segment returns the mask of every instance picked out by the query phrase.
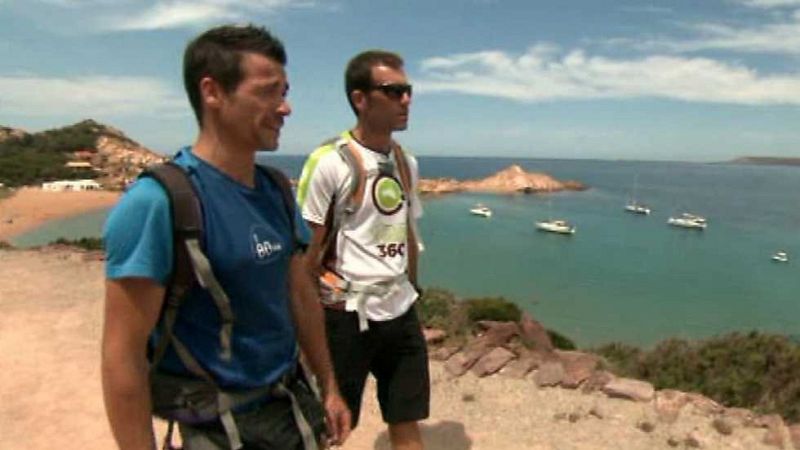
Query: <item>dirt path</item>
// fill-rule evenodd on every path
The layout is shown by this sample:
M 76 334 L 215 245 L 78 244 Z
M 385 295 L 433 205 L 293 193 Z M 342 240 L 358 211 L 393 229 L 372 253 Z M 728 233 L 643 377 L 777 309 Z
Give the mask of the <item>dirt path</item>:
M 54 449 L 96 450 L 114 448 L 103 410 L 99 374 L 99 343 L 101 332 L 103 285 L 102 262 L 85 260 L 80 253 L 55 250 L 29 251 L 0 251 L 0 356 L 0 449 Z M 529 379 L 512 379 L 502 376 L 479 379 L 470 374 L 452 381 L 447 377 L 440 363 L 432 363 L 432 417 L 423 424 L 423 435 L 428 449 L 468 450 L 531 449 L 575 450 L 622 449 L 671 449 L 667 442 L 671 436 L 680 441 L 679 448 L 685 448 L 683 441 L 692 429 L 701 438 L 705 449 L 763 449 L 764 430 L 757 428 L 737 428 L 732 436 L 723 436 L 711 427 L 711 419 L 694 411 L 684 411 L 676 423 L 669 425 L 658 422 L 650 405 L 561 389 L 540 389 Z M 344 449 L 388 449 L 388 439 L 374 399 L 374 385 L 366 393 L 361 423 Z M 635 425 L 642 420 L 655 423 L 655 430 L 645 433 Z M 600 416 L 589 414 L 592 409 Z

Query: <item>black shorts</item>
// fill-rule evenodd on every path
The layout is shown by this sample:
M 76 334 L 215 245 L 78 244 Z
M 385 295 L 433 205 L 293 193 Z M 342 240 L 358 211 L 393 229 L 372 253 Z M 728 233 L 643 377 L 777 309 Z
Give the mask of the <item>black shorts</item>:
M 387 321 L 369 321 L 369 329 L 363 333 L 359 331 L 357 313 L 325 308 L 327 336 L 339 388 L 351 411 L 353 429 L 358 424 L 362 396 L 368 372 L 377 379 L 377 393 L 383 419 L 387 423 L 391 424 L 425 419 L 429 416 L 430 390 L 427 348 L 414 306 L 400 317 Z

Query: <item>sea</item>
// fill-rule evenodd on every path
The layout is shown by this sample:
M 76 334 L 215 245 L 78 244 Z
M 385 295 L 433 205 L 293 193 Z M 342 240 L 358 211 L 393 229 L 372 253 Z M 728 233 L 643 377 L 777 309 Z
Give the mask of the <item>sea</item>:
M 666 162 L 445 157 L 419 157 L 421 177 L 483 178 L 516 163 L 530 171 L 542 171 L 562 180 L 577 180 L 589 186 L 588 191 L 547 194 L 511 194 L 458 193 L 423 198 L 424 215 L 419 224 L 426 248 L 420 263 L 422 285 L 449 289 L 462 298 L 505 296 L 547 326 L 573 339 L 582 348 L 617 342 L 647 347 L 667 338 L 704 338 L 736 331 L 745 332 L 756 330 L 800 337 L 800 167 Z M 98 211 L 73 218 L 52 222 L 12 240 L 12 244 L 23 247 L 45 244 L 61 236 L 72 238 L 99 236 L 108 211 Z M 705 231 L 682 229 L 666 225 L 668 217 L 683 212 L 698 213 L 709 220 Z M 535 230 L 534 221 L 551 218 L 564 218 L 576 226 L 575 235 L 556 235 Z M 304 162 L 301 156 L 259 155 L 259 159 L 279 167 L 296 179 Z M 648 217 L 627 213 L 622 209 L 633 194 L 654 210 Z M 493 216 L 488 219 L 469 214 L 469 209 L 479 202 L 492 208 Z M 789 263 L 775 263 L 770 257 L 780 249 L 790 255 Z

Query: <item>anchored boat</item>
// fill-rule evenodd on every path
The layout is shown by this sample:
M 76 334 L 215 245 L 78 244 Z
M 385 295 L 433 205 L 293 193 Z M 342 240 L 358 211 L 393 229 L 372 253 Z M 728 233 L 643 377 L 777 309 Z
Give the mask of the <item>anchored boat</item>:
M 545 221 L 539 221 L 535 223 L 536 227 L 538 230 L 562 234 L 574 234 L 577 228 L 564 220 L 547 220 Z
M 697 215 L 689 213 L 683 213 L 679 216 L 675 217 L 669 217 L 667 223 L 674 226 L 679 227 L 702 230 L 706 229 L 707 225 L 707 221 L 704 217 Z
M 486 218 L 490 218 L 492 215 L 492 211 L 486 206 L 479 203 L 475 205 L 471 210 L 470 208 L 470 213 L 474 215 L 481 216 Z

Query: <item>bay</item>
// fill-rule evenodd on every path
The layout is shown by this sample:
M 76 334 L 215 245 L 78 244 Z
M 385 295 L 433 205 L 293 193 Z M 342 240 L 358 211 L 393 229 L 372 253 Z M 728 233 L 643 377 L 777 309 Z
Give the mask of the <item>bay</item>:
M 795 260 L 783 265 L 770 261 L 770 255 L 781 248 L 791 256 L 800 255 L 800 169 L 787 167 L 655 162 L 419 157 L 421 177 L 481 178 L 516 163 L 528 170 L 546 172 L 560 179 L 575 179 L 591 186 L 588 191 L 540 195 L 499 195 L 464 193 L 424 198 L 425 214 L 420 224 L 426 247 L 421 263 L 422 285 L 448 288 L 463 297 L 504 296 L 520 305 L 549 327 L 566 334 L 583 346 L 618 341 L 647 346 L 667 337 L 701 338 L 732 331 L 760 330 L 800 335 L 800 278 Z M 11 241 L 17 246 L 41 245 L 62 235 L 73 238 L 99 235 L 106 212 L 99 212 L 51 223 Z M 684 210 L 708 217 L 709 228 L 702 232 L 668 227 L 667 218 Z M 550 216 L 564 218 L 578 226 L 573 237 L 537 232 L 532 223 Z M 296 179 L 304 157 L 263 155 L 258 159 L 279 166 Z M 637 178 L 637 198 L 654 209 L 650 217 L 627 214 L 622 210 Z M 469 215 L 468 209 L 480 201 L 495 212 L 491 220 Z

